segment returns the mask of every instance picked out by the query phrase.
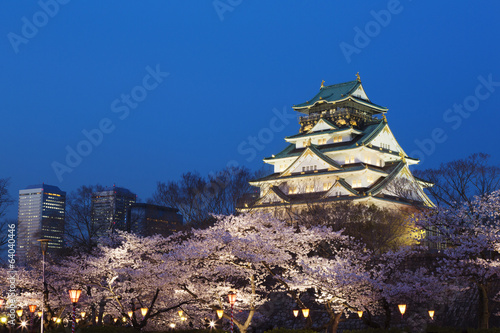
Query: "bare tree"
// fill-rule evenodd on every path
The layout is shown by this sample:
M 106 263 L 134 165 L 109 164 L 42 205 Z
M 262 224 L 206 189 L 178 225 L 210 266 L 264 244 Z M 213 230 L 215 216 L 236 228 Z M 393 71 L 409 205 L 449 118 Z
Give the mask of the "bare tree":
M 490 155 L 482 153 L 475 153 L 465 158 L 441 164 L 439 168 L 434 169 L 418 170 L 414 172 L 416 176 L 430 182 L 434 182 L 434 186 L 427 188 L 429 194 L 435 203 L 439 206 L 457 207 L 462 202 L 466 202 L 470 204 L 475 196 L 482 196 L 500 188 L 500 167 L 496 165 L 490 165 L 489 162 Z
M 154 203 L 179 209 L 179 212 L 187 223 L 194 226 L 201 227 L 208 225 L 213 221 L 211 214 L 229 215 L 235 212 L 237 200 L 250 190 L 250 186 L 248 182 L 252 177 L 251 173 L 247 168 L 241 167 L 228 167 L 216 173 L 211 174 L 207 177 L 202 177 L 197 173 L 189 172 L 182 175 L 180 181 L 158 182 L 157 187 L 152 199 Z
M 66 207 L 66 234 L 69 245 L 75 248 L 77 247 L 89 253 L 95 246 L 100 233 L 105 226 L 94 223 L 92 216 L 92 193 L 104 190 L 104 188 L 100 185 L 91 185 L 89 186 L 82 186 L 67 196 Z
M 15 225 L 16 221 L 14 220 L 9 220 L 5 219 L 5 213 L 7 208 L 14 202 L 8 192 L 8 186 L 11 178 L 0 178 L 0 230 L 1 234 L 0 239 L 0 247 L 6 244 L 8 240 L 8 236 L 7 229 L 8 224 L 14 223 Z

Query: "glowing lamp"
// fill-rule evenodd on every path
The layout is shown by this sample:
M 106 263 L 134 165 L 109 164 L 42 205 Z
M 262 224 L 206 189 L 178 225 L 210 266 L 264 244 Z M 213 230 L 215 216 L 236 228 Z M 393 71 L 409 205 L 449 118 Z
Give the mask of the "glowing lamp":
M 79 323 L 80 319 L 81 318 L 77 318 L 75 319 L 76 323 Z
M 294 316 L 297 317 L 298 317 L 299 311 L 300 310 L 295 309 L 292 311 Z
M 26 321 L 22 321 L 21 324 L 22 327 L 26 327 L 27 326 L 27 322 Z
M 57 317 L 54 317 L 52 319 L 55 323 L 57 319 Z
M 232 307 L 235 303 L 236 301 L 236 294 L 232 292 L 228 294 L 228 298 L 229 302 L 231 305 Z
M 86 312 L 82 311 L 81 314 L 81 318 L 84 319 L 86 315 Z
M 16 313 L 18 316 L 19 317 L 21 317 L 23 313 L 23 309 L 18 309 L 17 308 Z
M 43 312 L 40 310 L 37 312 L 37 316 L 40 317 L 41 317 Z
M 148 308 L 147 307 L 143 307 L 142 309 L 141 307 L 141 313 L 143 317 L 145 317 L 148 311 Z
M 38 306 L 35 305 L 30 305 L 28 306 L 29 308 L 30 313 L 34 313 L 36 311 L 36 307 Z
M 216 327 L 215 326 L 215 322 L 214 321 L 210 321 L 209 326 L 212 328 Z
M 222 318 L 224 314 L 224 310 L 222 309 L 217 309 L 216 312 L 219 319 L 220 319 Z
M 179 310 L 178 313 L 181 318 L 183 315 L 183 310 Z
M 124 322 L 128 321 L 127 320 L 126 317 L 123 317 L 122 320 Z
M 407 308 L 406 304 L 399 304 L 398 307 L 401 314 L 401 315 L 405 315 L 404 314 L 406 311 L 406 306 Z
M 61 318 L 56 318 L 56 323 L 59 324 L 61 323 Z
M 118 318 L 115 318 L 113 320 L 115 324 L 117 322 Z
M 361 319 L 363 315 L 363 311 L 357 311 L 358 317 Z
M 175 326 L 175 323 L 171 323 L 170 326 L 172 329 L 175 328 L 176 324 Z
M 127 313 L 130 318 L 132 318 L 133 314 L 133 311 L 128 311 Z
M 435 311 L 433 310 L 429 310 L 428 312 L 429 316 L 431 319 L 432 321 L 435 314 Z
M 77 303 L 80 297 L 82 290 L 80 289 L 72 289 L 70 290 L 69 291 L 69 296 L 72 303 L 75 304 Z
M 302 309 L 302 313 L 305 318 L 307 318 L 309 315 L 310 310 L 308 309 Z
M 2 317 L 1 316 L 0 321 L 2 324 L 6 324 L 7 322 L 7 317 Z

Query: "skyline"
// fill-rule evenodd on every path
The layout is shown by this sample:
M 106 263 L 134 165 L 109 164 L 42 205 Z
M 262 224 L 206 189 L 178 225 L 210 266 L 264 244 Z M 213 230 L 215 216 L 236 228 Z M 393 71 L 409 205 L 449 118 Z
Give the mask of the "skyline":
M 492 1 L 481 7 L 448 1 L 431 4 L 413 1 L 380 1 L 367 4 L 312 4 L 293 1 L 282 7 L 279 3 L 259 3 L 244 1 L 218 1 L 203 3 L 153 1 L 146 4 L 129 1 L 110 3 L 43 0 L 29 4 L 10 1 L 1 4 L 1 41 L 4 78 L 0 83 L 3 92 L 0 155 L 1 161 L 0 178 L 11 177 L 9 192 L 16 202 L 18 190 L 30 185 L 43 183 L 57 186 L 69 194 L 79 186 L 94 184 L 125 187 L 135 193 L 144 201 L 155 191 L 157 181 L 177 180 L 183 172 L 197 171 L 203 176 L 232 164 L 258 169 L 263 159 L 286 148 L 284 137 L 295 134 L 299 127 L 292 105 L 306 102 L 318 92 L 322 79 L 327 85 L 354 80 L 359 73 L 368 97 L 375 103 L 389 108 L 387 118 L 394 135 L 408 155 L 422 159 L 420 168 L 428 168 L 478 152 L 490 153 L 492 163 L 499 164 L 500 160 L 493 134 L 485 124 L 494 124 L 500 120 L 497 108 L 500 103 L 500 48 L 495 42 L 500 26 L 495 17 L 500 5 Z M 15 202 L 9 209 L 7 217 L 14 218 L 18 208 Z

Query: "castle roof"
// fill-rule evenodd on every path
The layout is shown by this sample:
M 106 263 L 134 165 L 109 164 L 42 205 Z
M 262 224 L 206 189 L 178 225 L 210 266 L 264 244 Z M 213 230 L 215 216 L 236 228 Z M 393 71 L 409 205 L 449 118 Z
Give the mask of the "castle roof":
M 356 80 L 327 86 L 322 85 L 319 92 L 310 100 L 300 104 L 294 105 L 293 108 L 297 111 L 307 113 L 307 109 L 312 107 L 321 103 L 329 103 L 333 104 L 345 101 L 352 101 L 369 107 L 378 112 L 383 113 L 387 112 L 388 108 L 372 103 L 366 95 L 362 86 L 360 79 Z

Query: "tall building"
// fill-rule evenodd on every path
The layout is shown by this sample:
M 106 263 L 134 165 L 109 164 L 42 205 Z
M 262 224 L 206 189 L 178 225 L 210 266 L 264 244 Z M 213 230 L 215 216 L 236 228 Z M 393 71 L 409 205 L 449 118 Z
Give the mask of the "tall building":
M 433 185 L 413 176 L 409 166 L 419 163 L 418 159 L 409 157 L 398 143 L 389 126 L 385 115 L 389 109 L 372 102 L 367 96 L 358 74 L 357 80 L 328 86 L 321 85 L 319 92 L 309 100 L 292 108 L 301 114 L 299 119 L 300 129 L 298 134 L 284 138 L 289 144 L 284 150 L 263 160 L 274 167 L 274 173 L 249 183 L 261 189 L 256 200 L 243 203 L 240 207 L 240 211 L 262 211 L 274 213 L 289 209 L 299 212 L 311 204 L 321 204 L 326 205 L 341 200 L 370 203 L 385 207 L 421 205 L 432 206 L 433 204 L 422 189 Z
M 128 208 L 136 202 L 136 195 L 127 189 L 113 186 L 114 187 L 98 192 L 92 193 L 92 221 L 98 229 L 97 235 L 101 236 L 112 230 L 127 230 L 127 224 L 126 220 Z
M 128 223 L 128 231 L 144 236 L 149 236 L 157 234 L 167 236 L 179 230 L 183 223 L 183 219 L 182 215 L 178 214 L 179 209 L 143 203 L 136 203 L 131 205 L 128 211 L 127 221 Z
M 40 244 L 37 240 L 41 238 L 49 239 L 48 247 L 48 251 L 52 251 L 63 248 L 65 214 L 66 192 L 62 191 L 56 186 L 43 184 L 29 186 L 25 189 L 19 191 L 18 225 L 17 244 L 16 256 L 20 262 L 25 262 L 29 259 L 30 253 L 40 253 Z

